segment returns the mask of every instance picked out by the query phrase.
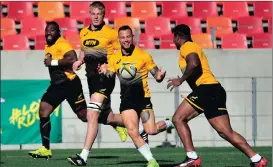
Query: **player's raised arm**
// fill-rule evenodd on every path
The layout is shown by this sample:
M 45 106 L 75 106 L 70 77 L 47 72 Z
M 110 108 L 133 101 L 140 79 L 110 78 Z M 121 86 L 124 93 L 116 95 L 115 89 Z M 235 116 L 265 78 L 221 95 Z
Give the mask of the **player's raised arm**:
M 104 65 L 99 65 L 98 68 L 99 73 L 107 76 L 108 77 L 114 77 L 115 76 L 115 72 L 113 68 L 111 67 L 109 68 L 108 64 L 102 64 Z

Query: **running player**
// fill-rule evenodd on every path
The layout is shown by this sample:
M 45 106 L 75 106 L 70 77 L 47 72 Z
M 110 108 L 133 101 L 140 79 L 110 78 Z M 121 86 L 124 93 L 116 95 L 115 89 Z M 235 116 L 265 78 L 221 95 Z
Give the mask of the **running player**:
M 251 166 L 256 167 L 265 167 L 268 161 L 255 152 L 243 137 L 231 128 L 230 121 L 226 106 L 226 94 L 225 90 L 217 80 L 216 80 L 209 67 L 208 61 L 205 54 L 200 46 L 192 41 L 190 29 L 187 25 L 182 24 L 176 26 L 173 32 L 174 33 L 174 37 L 173 41 L 180 53 L 179 60 L 179 65 L 183 75 L 177 78 L 169 80 L 167 88 L 172 88 L 177 87 L 185 81 L 187 81 L 193 92 L 189 94 L 177 109 L 173 117 L 173 121 L 187 153 L 186 159 L 177 167 L 196 166 L 200 166 L 201 161 L 194 149 L 190 129 L 187 123 L 192 119 L 203 113 L 204 113 L 212 127 L 217 131 L 219 135 L 245 154 L 245 155 L 251 159 Z
M 150 54 L 136 46 L 133 45 L 133 36 L 132 29 L 126 25 L 119 28 L 119 40 L 121 45 L 121 49 L 113 56 L 109 60 L 107 70 L 104 65 L 100 67 L 100 72 L 111 78 L 117 74 L 121 84 L 121 99 L 120 110 L 123 122 L 128 131 L 129 136 L 131 137 L 139 152 L 145 157 L 148 162 L 147 167 L 158 167 L 159 165 L 153 156 L 151 152 L 148 143 L 147 145 L 138 133 L 139 123 L 139 118 L 141 118 L 143 125 L 144 129 L 147 133 L 151 135 L 155 135 L 171 127 L 172 125 L 171 121 L 160 121 L 157 123 L 155 123 L 155 117 L 151 101 L 151 97 L 148 85 L 148 73 L 150 72 L 156 80 L 158 82 L 162 82 L 165 76 L 166 72 L 159 69 L 153 60 Z
M 48 67 L 51 80 L 51 83 L 47 90 L 43 96 L 40 103 L 39 113 L 40 121 L 40 131 L 42 139 L 42 147 L 35 151 L 28 152 L 30 153 L 28 154 L 34 158 L 44 158 L 49 159 L 52 155 L 50 148 L 50 132 L 51 130 L 50 115 L 55 109 L 59 105 L 66 99 L 71 107 L 78 117 L 80 119 L 84 122 L 87 122 L 86 115 L 87 108 L 84 95 L 82 89 L 81 81 L 77 75 L 73 72 L 72 65 L 77 59 L 77 55 L 70 44 L 61 36 L 60 31 L 59 25 L 55 22 L 49 22 L 46 27 L 45 32 L 45 36 L 47 44 L 45 47 L 45 52 L 46 56 L 44 60 L 45 67 Z
M 88 26 L 83 28 L 80 33 L 81 44 L 81 48 L 79 60 L 73 64 L 73 69 L 78 71 L 85 62 L 86 68 L 86 75 L 89 88 L 90 98 L 90 102 L 87 106 L 87 116 L 88 124 L 86 137 L 84 147 L 80 154 L 76 154 L 75 158 L 71 157 L 67 158 L 69 162 L 74 165 L 81 166 L 86 165 L 86 164 L 90 149 L 91 149 L 97 135 L 98 127 L 98 123 L 111 124 L 116 129 L 119 134 L 122 141 L 126 141 L 127 135 L 126 129 L 116 125 L 123 125 L 122 120 L 120 114 L 113 114 L 111 107 L 111 101 L 110 96 L 115 86 L 115 77 L 111 78 L 108 78 L 99 74 L 97 69 L 99 64 L 107 63 L 108 58 L 112 56 L 116 50 L 120 48 L 117 37 L 117 31 L 108 26 L 104 24 L 105 7 L 102 2 L 96 1 L 89 6 L 91 20 L 91 24 Z M 99 117 L 102 118 L 99 121 Z

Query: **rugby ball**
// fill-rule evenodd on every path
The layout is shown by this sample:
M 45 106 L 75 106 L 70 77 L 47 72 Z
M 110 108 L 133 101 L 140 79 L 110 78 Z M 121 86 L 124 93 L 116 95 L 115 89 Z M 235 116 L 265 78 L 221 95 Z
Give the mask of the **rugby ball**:
M 122 79 L 129 80 L 131 80 L 135 78 L 137 70 L 135 66 L 129 63 L 125 63 L 122 65 L 121 66 L 119 70 L 119 73 Z

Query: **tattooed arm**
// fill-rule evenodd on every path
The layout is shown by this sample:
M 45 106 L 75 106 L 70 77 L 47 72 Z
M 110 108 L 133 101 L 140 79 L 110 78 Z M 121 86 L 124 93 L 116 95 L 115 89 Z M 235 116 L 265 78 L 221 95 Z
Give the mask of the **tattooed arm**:
M 150 72 L 156 80 L 156 81 L 160 83 L 161 82 L 164 80 L 166 73 L 166 71 L 163 71 L 156 66 L 150 70 Z

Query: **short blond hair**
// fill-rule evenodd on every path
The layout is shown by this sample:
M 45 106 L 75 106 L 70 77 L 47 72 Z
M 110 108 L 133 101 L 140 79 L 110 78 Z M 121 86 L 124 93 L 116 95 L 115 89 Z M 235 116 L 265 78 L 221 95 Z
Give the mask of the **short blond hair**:
M 92 8 L 97 8 L 101 10 L 104 16 L 105 14 L 105 6 L 102 2 L 98 1 L 93 1 L 95 2 L 91 3 L 89 7 Z

